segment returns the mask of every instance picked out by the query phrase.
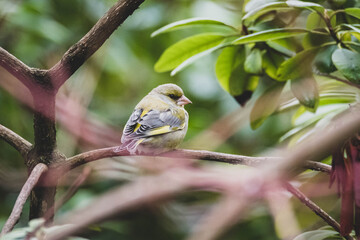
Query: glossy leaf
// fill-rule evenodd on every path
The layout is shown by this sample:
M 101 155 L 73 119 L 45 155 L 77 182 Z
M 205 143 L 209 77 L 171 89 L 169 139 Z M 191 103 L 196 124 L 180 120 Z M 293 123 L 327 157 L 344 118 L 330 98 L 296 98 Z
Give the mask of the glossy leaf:
M 202 52 L 209 54 L 212 50 L 216 50 L 219 45 L 224 42 L 226 37 L 220 34 L 207 33 L 205 34 L 201 34 L 189 37 L 182 40 L 178 42 L 166 49 L 159 59 L 155 65 L 155 70 L 158 72 L 163 72 L 168 71 L 174 69 L 191 57 L 198 54 Z
M 233 41 L 233 44 L 237 45 L 242 44 L 258 42 L 262 42 L 266 41 L 279 39 L 292 37 L 295 36 L 309 32 L 305 29 L 302 29 L 290 28 L 288 29 L 272 29 L 259 32 L 243 36 Z
M 307 18 L 306 27 L 307 29 L 311 30 L 319 28 L 323 28 L 327 26 L 326 25 L 324 21 L 321 17 L 317 12 L 313 12 L 309 14 Z
M 345 13 L 356 18 L 360 19 L 360 9 L 358 8 L 346 8 L 345 11 Z
M 309 75 L 309 71 L 311 74 L 311 63 L 313 60 L 317 51 L 320 49 L 318 48 L 312 48 L 314 49 L 305 50 L 297 54 L 293 57 L 283 62 L 280 66 L 277 72 L 277 80 L 281 81 L 285 81 L 291 79 L 295 79 L 303 77 Z
M 337 49 L 332 55 L 332 60 L 337 69 L 350 81 L 355 83 L 360 84 L 360 54 L 356 52 L 351 51 L 347 49 Z
M 223 88 L 225 91 L 230 92 L 229 82 L 233 71 L 243 60 L 245 56 L 245 50 L 243 46 L 236 46 L 232 47 L 228 47 L 223 49 L 218 58 L 215 67 L 216 75 L 220 84 Z
M 256 48 L 253 48 L 250 53 L 246 58 L 244 65 L 244 69 L 247 73 L 256 74 L 261 74 L 262 72 L 262 55 L 260 50 Z
M 339 240 L 343 239 L 339 234 L 338 232 L 331 230 L 313 230 L 315 231 L 311 231 L 303 233 L 294 238 L 294 240 L 301 240 L 305 239 L 310 240 L 317 240 L 334 239 L 339 239 Z
M 315 3 L 310 2 L 292 1 L 287 1 L 285 2 L 274 2 L 266 4 L 260 5 L 259 7 L 252 10 L 247 13 L 243 18 L 245 25 L 247 25 L 252 21 L 253 21 L 262 15 L 270 11 L 276 10 L 279 11 L 288 9 L 293 8 L 297 8 L 308 9 L 312 11 L 324 12 L 324 8 L 320 5 Z
M 304 49 L 309 49 L 320 46 L 324 44 L 330 43 L 334 41 L 334 40 L 331 36 L 327 35 L 317 34 L 311 33 L 307 33 L 304 37 L 302 43 Z
M 297 79 L 293 79 L 291 82 L 291 90 L 296 98 L 297 98 L 302 105 L 306 107 L 309 111 L 314 112 L 316 111 L 319 101 L 319 96 L 318 87 L 316 82 L 313 76 L 312 75 L 306 77 Z
M 332 46 L 329 46 L 322 49 L 317 53 L 314 59 L 313 63 L 317 71 L 324 73 L 330 73 L 335 71 L 337 69 L 336 68 L 332 61 L 331 57 L 333 53 L 337 48 L 336 44 Z
M 281 64 L 284 60 L 284 57 L 274 51 L 275 50 L 269 49 L 263 56 L 262 61 L 263 67 L 265 71 L 266 74 L 273 79 L 277 80 L 277 70 Z
M 197 26 L 205 26 L 203 25 L 211 26 L 224 27 L 229 29 L 233 31 L 237 31 L 237 29 L 233 27 L 222 22 L 210 19 L 200 18 L 190 18 L 192 19 L 179 20 L 181 21 L 174 22 L 163 27 L 155 31 L 151 34 L 151 37 L 154 37 L 160 34 L 169 32 L 186 28 Z
M 284 86 L 284 84 L 282 83 L 278 83 L 273 86 L 267 89 L 256 101 L 251 111 L 250 116 L 251 127 L 252 129 L 256 129 L 261 126 L 264 121 L 276 110 L 278 106 L 281 93 Z
M 258 85 L 259 77 L 251 75 L 245 72 L 244 68 L 245 50 L 244 46 L 233 46 L 224 48 L 218 58 L 216 65 L 216 74 L 220 84 L 223 88 L 233 96 L 239 104 L 243 105 L 249 100 L 252 95 L 252 93 Z

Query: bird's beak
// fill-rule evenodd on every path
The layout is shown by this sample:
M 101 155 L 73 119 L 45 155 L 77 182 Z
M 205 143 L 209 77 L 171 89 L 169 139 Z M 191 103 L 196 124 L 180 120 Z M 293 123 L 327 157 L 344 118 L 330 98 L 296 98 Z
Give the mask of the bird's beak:
M 187 104 L 192 103 L 191 100 L 190 100 L 184 95 L 182 95 L 177 101 L 177 105 L 182 106 L 186 105 Z

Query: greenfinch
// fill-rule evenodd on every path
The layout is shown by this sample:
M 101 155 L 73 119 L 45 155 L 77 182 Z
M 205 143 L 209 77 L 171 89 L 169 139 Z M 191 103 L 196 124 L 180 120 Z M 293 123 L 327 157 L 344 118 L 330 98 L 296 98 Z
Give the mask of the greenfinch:
M 192 103 L 184 94 L 182 89 L 178 86 L 174 84 L 163 84 L 155 88 L 138 103 L 126 124 L 124 128 L 121 140 L 122 145 L 117 150 L 123 150 L 125 149 L 132 154 L 139 153 L 148 153 L 157 154 L 175 149 L 181 143 L 185 136 L 188 128 L 188 112 L 184 109 L 184 105 Z

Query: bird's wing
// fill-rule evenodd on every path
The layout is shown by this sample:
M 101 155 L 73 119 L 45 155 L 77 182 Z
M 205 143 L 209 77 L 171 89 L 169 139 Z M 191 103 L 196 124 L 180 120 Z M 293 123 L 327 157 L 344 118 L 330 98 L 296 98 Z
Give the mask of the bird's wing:
M 179 117 L 172 113 L 170 109 L 163 111 L 152 110 L 148 111 L 140 109 L 138 109 L 133 112 L 128 121 L 125 127 L 123 134 L 123 138 L 137 138 L 150 137 L 156 135 L 164 134 L 170 132 L 182 129 L 185 127 L 184 117 L 180 115 Z
M 132 114 L 129 119 L 124 129 L 122 138 L 121 140 L 124 146 L 129 150 L 133 150 L 146 138 L 154 136 L 168 133 L 183 129 L 186 124 L 185 118 L 185 114 L 175 114 L 169 109 L 165 111 L 152 110 L 148 111 L 141 109 L 136 109 Z

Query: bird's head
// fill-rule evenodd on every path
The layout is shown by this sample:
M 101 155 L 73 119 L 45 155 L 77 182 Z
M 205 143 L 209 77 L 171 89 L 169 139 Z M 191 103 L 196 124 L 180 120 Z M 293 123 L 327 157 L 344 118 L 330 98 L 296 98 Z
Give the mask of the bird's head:
M 175 105 L 183 106 L 187 104 L 192 103 L 184 94 L 183 90 L 178 86 L 174 84 L 162 84 L 164 85 L 160 85 L 152 90 L 154 92 L 161 95 L 166 99 L 171 102 L 177 104 Z

